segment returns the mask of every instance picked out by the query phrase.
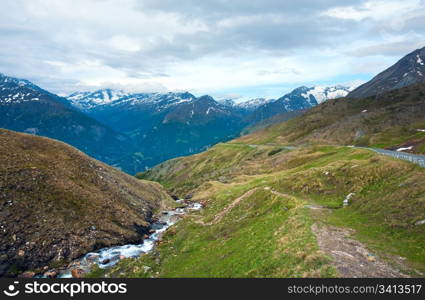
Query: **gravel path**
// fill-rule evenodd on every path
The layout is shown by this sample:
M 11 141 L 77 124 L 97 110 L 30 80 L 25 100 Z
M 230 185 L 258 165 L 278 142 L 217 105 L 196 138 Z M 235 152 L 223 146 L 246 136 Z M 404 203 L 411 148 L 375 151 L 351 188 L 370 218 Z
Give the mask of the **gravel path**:
M 341 277 L 348 278 L 393 278 L 408 277 L 392 267 L 378 257 L 369 252 L 363 244 L 356 240 L 351 239 L 349 236 L 353 233 L 352 229 L 323 225 L 319 226 L 316 224 L 312 224 L 312 230 L 317 239 L 320 249 L 333 258 L 333 264 L 337 269 Z

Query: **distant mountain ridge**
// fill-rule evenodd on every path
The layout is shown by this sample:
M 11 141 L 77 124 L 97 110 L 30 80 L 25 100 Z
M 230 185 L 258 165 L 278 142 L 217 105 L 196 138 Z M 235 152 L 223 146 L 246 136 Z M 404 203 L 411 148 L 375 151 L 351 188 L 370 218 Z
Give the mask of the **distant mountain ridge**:
M 402 58 L 396 63 L 387 69 L 381 72 L 368 82 L 358 87 L 348 94 L 348 97 L 358 98 L 376 95 L 392 90 L 408 86 L 416 83 L 425 82 L 425 46 L 408 54 Z
M 106 89 L 95 91 L 76 92 L 65 98 L 48 92 L 28 81 L 0 74 L 0 127 L 13 130 L 55 138 L 68 143 L 96 158 L 133 174 L 168 159 L 201 151 L 217 143 L 226 141 L 247 132 L 251 132 L 278 122 L 290 119 L 330 99 L 345 97 L 355 98 L 375 95 L 398 88 L 425 81 L 425 47 L 414 51 L 401 59 L 394 65 L 376 76 L 370 81 L 353 90 L 349 87 L 341 86 L 329 86 L 299 87 L 277 99 L 258 98 L 239 103 L 230 99 L 216 100 L 209 96 L 197 97 L 188 92 L 150 93 L 130 93 L 122 90 Z
M 105 89 L 92 92 L 76 92 L 68 96 L 67 98 L 71 103 L 74 106 L 80 109 L 84 110 L 88 110 L 95 107 L 99 105 L 107 104 L 124 97 L 130 95 L 122 90 Z
M 250 124 L 254 124 L 271 118 L 279 114 L 298 111 L 302 111 L 313 107 L 327 100 L 346 96 L 352 88 L 339 85 L 338 86 L 322 87 L 323 86 L 310 87 L 302 86 L 281 97 L 276 100 L 269 101 L 261 105 L 250 114 L 247 118 L 247 122 Z
M 46 91 L 26 80 L 0 75 L 0 112 L 3 117 L 0 121 L 0 127 L 23 132 L 55 138 L 68 143 L 96 158 L 132 174 L 136 173 L 168 159 L 201 151 L 213 145 L 239 136 L 245 128 L 268 119 L 264 124 L 269 124 L 298 114 L 289 114 L 283 118 L 273 118 L 278 115 L 308 109 L 332 95 L 340 93 L 342 89 L 332 88 L 311 88 L 301 87 L 276 100 L 259 98 L 237 103 L 232 100 L 216 100 L 208 95 L 197 97 L 188 92 L 148 93 L 131 93 L 121 90 L 110 89 L 76 92 L 64 98 Z
M 161 94 L 163 93 L 129 93 L 122 90 L 108 89 L 102 89 L 91 92 L 75 92 L 66 97 L 75 108 L 89 111 L 92 110 L 99 109 L 99 106 L 115 106 L 124 104 L 137 105 L 157 105 L 157 110 L 162 104 L 162 109 L 170 105 L 174 105 L 195 99 L 196 97 L 187 92 L 180 93 L 178 92 L 174 93 L 172 92 Z
M 0 127 L 7 129 L 39 135 L 45 136 L 63 141 L 72 145 L 84 152 L 98 159 L 113 165 L 119 156 L 133 148 L 133 143 L 128 137 L 115 131 L 72 107 L 66 99 L 44 90 L 28 81 L 0 74 Z
M 267 103 L 275 100 L 276 99 L 257 98 L 253 98 L 255 99 L 250 99 L 245 101 L 237 102 L 235 100 L 231 99 L 227 99 L 215 100 L 219 103 L 229 107 L 233 107 L 236 109 L 245 110 L 248 112 L 252 111 L 263 105 Z
M 137 146 L 138 150 L 137 156 L 145 167 L 152 166 L 164 160 L 178 156 L 192 154 L 200 151 L 216 143 L 236 137 L 244 126 L 242 120 L 244 113 L 229 106 L 218 102 L 209 96 L 196 97 L 189 92 L 149 93 L 143 93 L 127 94 L 123 92 L 117 92 L 100 90 L 92 93 L 75 93 L 71 95 L 69 101 L 76 108 L 85 107 L 82 111 L 89 116 L 123 134 L 130 136 Z M 104 101 L 104 95 L 109 92 L 112 96 L 122 94 L 121 99 L 116 97 L 111 101 Z M 136 169 L 131 172 L 137 173 Z
M 238 103 L 231 99 L 216 100 L 208 95 L 197 97 L 188 92 L 148 93 L 130 93 L 120 90 L 105 89 L 92 92 L 76 92 L 67 97 L 70 104 L 91 117 L 115 130 L 131 137 L 137 146 L 138 152 L 137 156 L 140 161 L 137 166 L 143 165 L 150 167 L 163 161 L 177 156 L 188 155 L 201 151 L 213 145 L 239 136 L 243 129 L 270 118 L 270 124 L 282 119 L 272 117 L 285 113 L 304 110 L 313 107 L 327 99 L 347 95 L 349 87 L 336 86 L 334 87 L 300 87 L 276 100 L 272 99 L 258 98 Z M 285 118 L 292 117 L 297 114 L 288 114 Z
M 73 106 L 82 110 L 96 110 L 104 108 L 107 106 L 132 105 L 156 105 L 155 110 L 162 110 L 172 105 L 176 105 L 197 99 L 197 97 L 188 92 L 149 93 L 129 93 L 122 90 L 106 89 L 101 89 L 91 92 L 75 92 L 66 97 Z M 280 100 L 286 97 L 284 106 L 286 111 L 298 110 L 300 106 L 305 106 L 305 103 L 297 103 L 297 99 L 302 102 L 308 101 L 312 107 L 327 100 L 346 96 L 353 89 L 345 86 L 338 85 L 334 86 L 320 86 L 308 87 L 302 86 L 297 88 L 278 99 L 256 98 L 238 102 L 232 99 L 212 99 L 219 104 L 228 107 L 232 107 L 236 109 L 244 110 L 248 113 L 260 107 Z M 281 113 L 281 110 L 276 113 Z

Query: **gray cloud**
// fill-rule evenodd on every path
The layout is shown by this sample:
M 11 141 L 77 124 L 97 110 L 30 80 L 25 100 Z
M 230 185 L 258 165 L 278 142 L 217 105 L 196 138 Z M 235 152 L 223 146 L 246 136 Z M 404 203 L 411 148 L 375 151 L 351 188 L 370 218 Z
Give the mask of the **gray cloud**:
M 193 65 L 203 61 L 205 72 L 197 77 L 207 76 L 220 60 L 232 61 L 236 68 L 242 68 L 246 58 L 259 61 L 255 65 L 261 65 L 261 61 L 300 60 L 304 55 L 310 61 L 326 64 L 327 60 L 355 60 L 361 57 L 379 55 L 394 58 L 421 46 L 425 39 L 425 20 L 423 10 L 400 11 L 400 18 L 379 13 L 377 18 L 372 12 L 364 17 L 357 17 L 368 9 L 361 0 L 308 0 L 288 1 L 258 0 L 206 1 L 184 0 L 180 1 L 168 0 L 85 0 L 41 1 L 3 0 L 0 15 L 0 72 L 27 78 L 55 92 L 69 92 L 77 88 L 108 84 L 122 87 L 140 85 L 140 89 L 164 88 L 177 75 L 176 70 L 187 68 L 191 73 Z M 281 74 L 283 82 L 290 75 L 302 76 L 306 66 L 289 66 L 281 70 L 265 65 L 252 72 L 253 76 L 272 76 L 274 81 Z M 325 13 L 340 8 L 340 13 Z M 191 83 L 196 90 L 197 80 Z M 417 5 L 417 0 L 407 0 Z M 341 66 L 341 72 L 348 71 Z M 254 77 L 246 82 L 255 81 Z M 149 82 L 154 79 L 161 82 Z
M 222 0 L 203 1 L 191 0 L 180 1 L 168 0 L 156 1 L 158 0 L 145 0 L 138 3 L 137 7 L 142 10 L 149 9 L 159 11 L 164 11 L 181 14 L 186 17 L 195 18 L 204 18 L 208 20 L 215 20 L 229 17 L 276 13 L 284 13 L 301 16 L 305 14 L 313 14 L 329 8 L 341 5 L 341 1 L 337 0 L 317 0 L 313 1 L 309 0 L 287 1 L 271 0 L 234 0 L 230 1 Z M 361 0 L 346 0 L 343 5 L 355 5 L 361 3 Z
M 209 53 L 260 50 L 276 51 L 284 54 L 301 47 L 333 46 L 349 35 L 360 25 L 353 21 L 336 19 L 320 15 L 322 11 L 341 2 L 329 0 L 322 1 L 261 1 L 257 0 L 251 1 L 240 0 L 226 1 L 173 1 L 169 0 L 163 1 L 156 1 L 149 0 L 140 2 L 138 6 L 141 11 L 153 10 L 157 12 L 164 11 L 178 15 L 183 20 L 195 20 L 208 26 L 210 30 L 189 34 L 181 34 L 176 36 L 172 42 L 159 42 L 152 52 L 167 55 L 177 56 L 183 58 L 191 58 Z M 345 1 L 345 4 L 356 4 L 362 1 Z M 337 35 L 341 39 L 334 39 Z
M 352 51 L 346 52 L 350 55 L 361 57 L 368 56 L 373 56 L 377 55 L 382 56 L 382 55 L 395 56 L 400 56 L 406 54 L 414 49 L 422 48 L 425 44 L 425 37 L 420 40 L 411 40 L 400 42 L 385 43 L 356 49 Z

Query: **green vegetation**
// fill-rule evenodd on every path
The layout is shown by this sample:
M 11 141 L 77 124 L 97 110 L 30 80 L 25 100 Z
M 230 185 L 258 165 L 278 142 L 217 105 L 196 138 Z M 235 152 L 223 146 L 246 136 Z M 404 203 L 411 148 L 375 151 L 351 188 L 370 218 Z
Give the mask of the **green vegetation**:
M 177 224 L 171 231 L 166 234 L 155 254 L 145 256 L 138 260 L 127 260 L 120 263 L 118 267 L 108 272 L 108 276 L 141 277 L 153 276 L 168 277 L 304 277 L 311 276 L 327 277 L 336 276 L 336 272 L 329 264 L 329 260 L 317 247 L 314 236 L 310 230 L 312 222 L 302 200 L 292 197 L 275 196 L 270 190 L 256 189 L 236 206 L 225 214 L 217 224 L 213 220 L 217 213 L 232 202 L 235 197 L 241 197 L 259 183 L 257 179 L 247 183 L 230 187 L 216 183 L 209 191 L 215 191 L 218 187 L 218 192 L 213 192 L 205 210 L 198 214 L 194 214 Z M 99 276 L 98 271 L 91 275 Z
M 126 260 L 102 275 L 106 276 L 159 277 L 262 277 L 338 276 L 327 256 L 319 250 L 310 226 L 315 222 L 356 229 L 355 236 L 372 251 L 391 264 L 395 255 L 405 257 L 403 270 L 416 276 L 425 271 L 425 225 L 416 226 L 415 222 L 425 219 L 425 187 L 420 183 L 425 181 L 425 170 L 412 164 L 376 154 L 371 151 L 355 148 L 317 145 L 300 147 L 292 151 L 278 151 L 281 147 L 277 145 L 249 145 L 240 143 L 219 144 L 203 153 L 166 162 L 145 173 L 139 174 L 141 178 L 156 180 L 181 196 L 192 194 L 194 200 L 206 205 L 202 211 L 189 215 L 167 233 L 156 251 L 137 260 Z M 318 217 L 304 206 L 308 204 L 329 207 L 328 213 Z M 355 193 L 348 208 L 342 208 L 342 200 L 351 192 Z M 228 209 L 231 203 L 243 197 L 238 204 Z
M 323 229 L 335 226 L 344 232 L 337 241 L 344 245 L 345 232 L 363 243 L 367 249 L 392 268 L 413 276 L 424 276 L 425 270 L 425 201 L 425 170 L 416 165 L 384 156 L 368 150 L 337 145 L 351 145 L 393 148 L 410 145 L 416 153 L 424 153 L 425 137 L 423 120 L 425 85 L 419 84 L 377 96 L 360 99 L 338 99 L 330 100 L 312 109 L 301 116 L 266 128 L 228 143 L 217 145 L 205 152 L 168 161 L 144 173 L 138 174 L 138 178 L 158 181 L 173 193 L 182 197 L 191 196 L 194 201 L 201 202 L 205 207 L 202 211 L 188 215 L 165 235 L 163 240 L 154 252 L 135 260 L 124 260 L 111 270 L 99 271 L 93 274 L 108 276 L 157 277 L 264 277 L 340 276 L 339 270 L 334 268 L 332 252 L 323 247 L 319 249 L 321 238 L 330 238 L 330 245 L 335 241 L 330 234 L 317 235 L 317 231 L 336 232 Z M 348 207 L 343 207 L 343 201 L 351 193 Z M 292 151 L 290 145 L 298 146 Z M 366 261 L 365 254 L 360 257 Z

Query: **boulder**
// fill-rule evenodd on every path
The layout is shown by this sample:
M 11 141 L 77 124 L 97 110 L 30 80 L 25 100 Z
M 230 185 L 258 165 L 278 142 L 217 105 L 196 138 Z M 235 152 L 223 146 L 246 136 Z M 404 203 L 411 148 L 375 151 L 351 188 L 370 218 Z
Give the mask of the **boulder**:
M 35 272 L 29 271 L 27 271 L 23 273 L 19 276 L 22 278 L 33 278 L 35 276 Z
M 50 278 L 55 278 L 57 276 L 57 272 L 52 270 L 52 271 L 45 272 L 44 275 L 45 277 Z
M 76 268 L 71 270 L 71 274 L 73 278 L 81 278 L 83 273 L 85 272 L 82 269 Z

